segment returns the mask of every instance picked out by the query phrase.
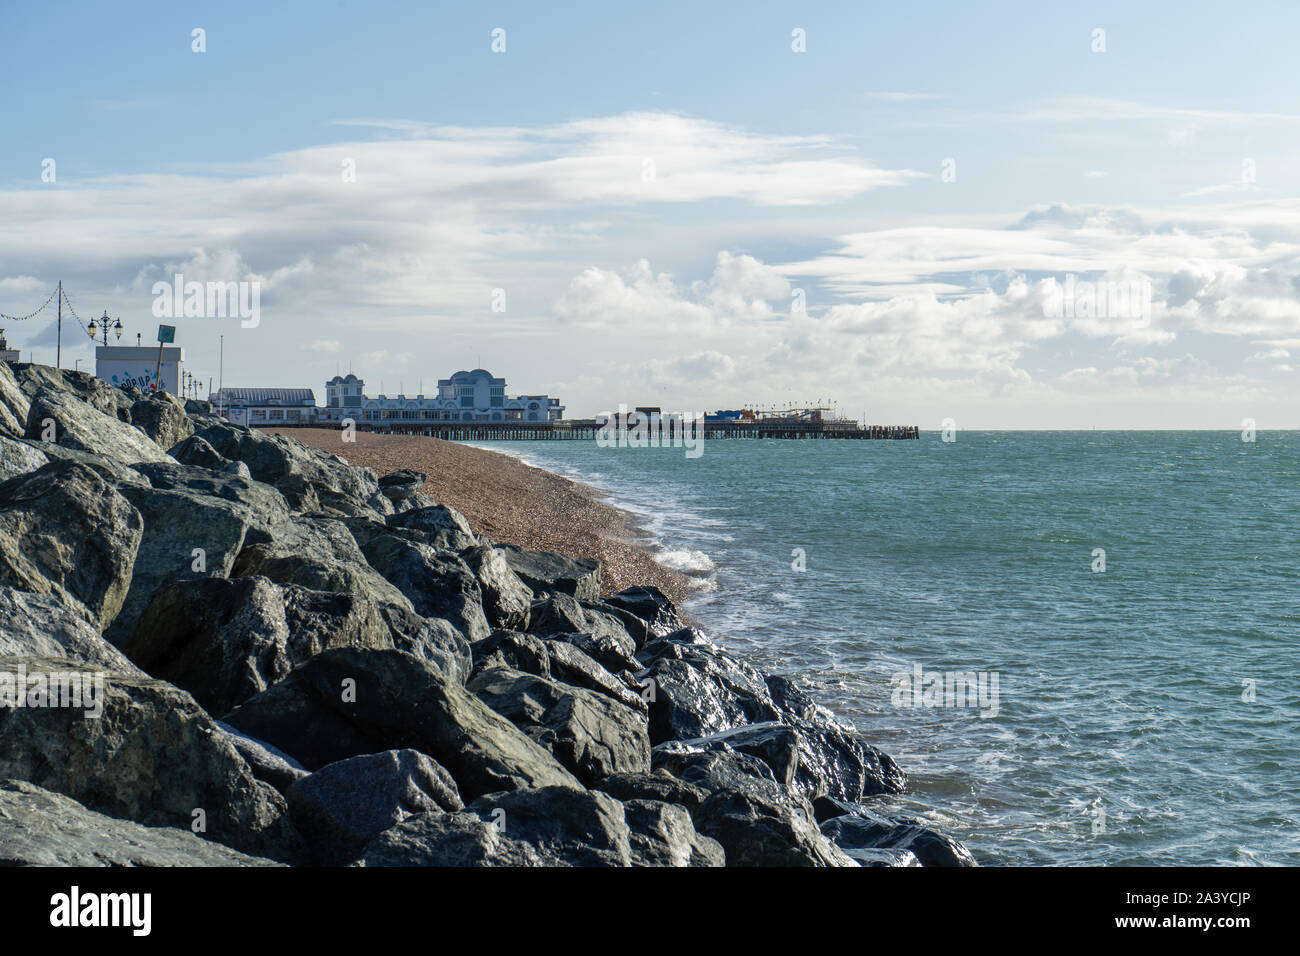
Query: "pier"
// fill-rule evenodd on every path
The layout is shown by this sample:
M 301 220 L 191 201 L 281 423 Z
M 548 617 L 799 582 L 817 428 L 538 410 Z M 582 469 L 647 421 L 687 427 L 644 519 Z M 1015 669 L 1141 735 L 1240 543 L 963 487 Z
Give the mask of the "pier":
M 489 441 L 520 441 L 595 440 L 602 425 L 592 419 L 539 423 L 526 422 L 492 423 L 418 423 L 357 421 L 356 430 L 381 434 L 405 434 L 439 438 L 450 441 L 482 442 Z M 772 439 L 803 440 L 919 440 L 919 425 L 871 425 L 864 427 L 855 421 L 760 420 L 703 422 L 703 437 L 707 440 L 749 440 Z M 341 430 L 343 426 L 336 422 L 282 423 L 273 423 L 275 428 L 330 428 Z

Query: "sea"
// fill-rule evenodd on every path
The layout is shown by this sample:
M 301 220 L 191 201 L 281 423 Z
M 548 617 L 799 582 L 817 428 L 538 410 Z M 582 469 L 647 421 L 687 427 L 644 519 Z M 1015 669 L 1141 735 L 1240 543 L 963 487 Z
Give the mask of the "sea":
M 983 865 L 1300 865 L 1300 432 L 1170 431 L 962 432 L 904 441 L 708 440 L 697 458 L 678 448 L 602 448 L 585 441 L 487 443 L 483 445 L 600 489 L 609 503 L 633 513 L 660 561 L 690 575 L 695 585 L 685 609 L 711 638 L 768 672 L 789 674 L 907 771 L 908 793 L 878 800 L 882 811 L 921 818 L 961 840 Z

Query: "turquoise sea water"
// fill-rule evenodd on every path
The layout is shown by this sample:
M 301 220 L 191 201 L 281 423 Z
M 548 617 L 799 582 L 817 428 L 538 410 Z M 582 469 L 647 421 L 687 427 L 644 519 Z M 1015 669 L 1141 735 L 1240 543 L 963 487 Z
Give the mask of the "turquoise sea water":
M 700 458 L 686 459 L 681 449 L 601 449 L 594 442 L 504 443 L 488 446 L 602 488 L 612 503 L 638 514 L 665 562 L 694 574 L 700 585 L 686 608 L 713 638 L 769 671 L 798 675 L 820 699 L 897 759 L 910 776 L 910 793 L 890 800 L 895 810 L 922 815 L 960 838 L 985 864 L 1300 864 L 1300 432 L 1261 432 L 1252 445 L 1235 432 L 962 432 L 951 444 L 928 432 L 918 441 L 711 441 Z M 903 706 L 896 674 L 995 671 L 999 710 L 989 718 L 970 706 Z M 1105 550 L 1105 571 L 1094 571 L 1096 548 Z M 799 548 L 807 570 L 792 570 Z

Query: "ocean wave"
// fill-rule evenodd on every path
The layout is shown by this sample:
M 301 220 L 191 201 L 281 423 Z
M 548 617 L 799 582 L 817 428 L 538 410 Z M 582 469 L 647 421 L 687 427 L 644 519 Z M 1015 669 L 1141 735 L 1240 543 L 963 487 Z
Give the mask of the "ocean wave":
M 710 573 L 716 569 L 714 561 L 702 551 L 685 549 L 664 549 L 655 554 L 655 560 L 666 566 L 685 573 L 694 575 Z

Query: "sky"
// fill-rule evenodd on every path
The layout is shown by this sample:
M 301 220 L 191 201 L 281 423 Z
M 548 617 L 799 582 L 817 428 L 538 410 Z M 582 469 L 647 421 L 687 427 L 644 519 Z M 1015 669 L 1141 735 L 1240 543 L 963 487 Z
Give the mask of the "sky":
M 509 393 L 558 395 L 575 417 L 640 403 L 676 411 L 833 402 L 845 416 L 881 423 L 968 428 L 1226 428 L 1300 427 L 1300 74 L 1294 67 L 1300 7 L 1293 3 L 1084 3 L 848 3 L 462 4 L 420 2 L 23 4 L 0 0 L 0 314 L 26 316 L 63 280 L 80 322 L 107 312 L 148 343 L 156 337 L 155 282 L 250 282 L 261 297 L 257 324 L 213 315 L 172 319 L 190 371 L 234 386 L 315 388 L 338 372 L 360 374 L 370 394 L 430 394 L 453 370 L 484 367 L 507 379 Z M 27 321 L 0 319 L 11 346 L 52 364 L 56 332 L 50 309 Z M 63 364 L 94 364 L 88 337 L 64 315 Z

